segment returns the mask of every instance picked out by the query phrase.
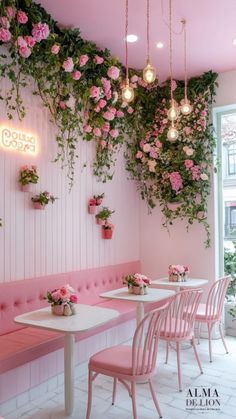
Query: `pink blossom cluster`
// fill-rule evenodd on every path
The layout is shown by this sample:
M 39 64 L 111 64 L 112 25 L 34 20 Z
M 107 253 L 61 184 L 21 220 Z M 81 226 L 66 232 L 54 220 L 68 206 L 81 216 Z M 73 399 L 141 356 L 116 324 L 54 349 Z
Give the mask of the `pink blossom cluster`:
M 198 181 L 200 178 L 200 167 L 199 165 L 195 165 L 190 168 L 192 176 L 192 179 Z
M 181 176 L 180 173 L 175 171 L 176 172 L 169 173 L 169 178 L 171 185 L 172 189 L 176 192 L 183 188 L 183 181 Z
M 77 303 L 78 299 L 74 289 L 68 284 L 66 284 L 60 288 L 52 290 L 51 292 L 47 292 L 47 297 L 48 302 L 55 305 L 59 305 L 63 304 L 64 305 L 70 302 L 73 303 Z
M 31 54 L 33 48 L 36 43 L 36 42 L 40 42 L 44 39 L 46 39 L 49 35 L 49 28 L 47 24 L 39 22 L 40 23 L 34 24 L 33 23 L 32 35 L 22 36 L 18 36 L 16 41 L 16 45 L 19 55 L 24 58 L 28 58 Z M 17 16 L 18 22 L 19 20 L 20 18 L 22 24 L 27 22 L 28 18 L 24 12 L 18 11 Z M 27 17 L 27 21 L 25 17 L 25 15 Z M 20 17 L 18 20 L 18 16 L 20 16 Z
M 136 274 L 130 274 L 126 275 L 123 279 L 123 283 L 129 285 L 143 287 L 141 286 L 146 286 L 150 285 L 151 281 L 148 277 L 139 273 L 134 273 Z
M 181 275 L 188 274 L 190 271 L 188 266 L 184 265 L 169 265 L 168 274 L 170 275 L 172 274 L 177 275 Z

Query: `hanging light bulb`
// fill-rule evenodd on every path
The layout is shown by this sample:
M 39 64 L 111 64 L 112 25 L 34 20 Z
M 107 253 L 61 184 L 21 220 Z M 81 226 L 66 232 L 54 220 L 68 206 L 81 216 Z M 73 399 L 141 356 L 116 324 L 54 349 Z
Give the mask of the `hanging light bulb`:
M 179 109 L 177 104 L 176 101 L 173 100 L 171 104 L 171 106 L 169 110 L 168 111 L 167 115 L 169 120 L 174 121 L 178 118 L 179 114 Z
M 171 142 L 175 142 L 178 138 L 178 131 L 175 127 L 173 123 L 172 124 L 168 131 L 167 135 L 167 139 Z
M 125 85 L 122 89 L 122 100 L 127 103 L 129 103 L 133 101 L 134 97 L 134 90 L 129 84 L 129 80 L 126 80 L 126 84 Z
M 149 27 L 149 0 L 147 0 L 147 62 L 146 66 L 143 70 L 143 79 L 145 82 L 149 84 L 154 82 L 156 78 L 156 70 L 152 65 L 150 59 L 150 46 Z
M 186 47 L 186 21 L 185 19 L 181 21 L 183 25 L 184 33 L 184 63 L 185 79 L 184 94 L 184 98 L 181 105 L 180 109 L 182 114 L 186 116 L 190 114 L 191 113 L 193 108 L 192 107 L 187 97 L 187 72 Z
M 127 40 L 128 30 L 128 0 L 126 0 L 125 17 L 125 38 L 126 64 L 126 78 L 124 88 L 123 86 L 121 94 L 122 96 L 122 100 L 127 103 L 131 103 L 134 98 L 134 89 L 129 85 L 128 66 L 128 44 Z

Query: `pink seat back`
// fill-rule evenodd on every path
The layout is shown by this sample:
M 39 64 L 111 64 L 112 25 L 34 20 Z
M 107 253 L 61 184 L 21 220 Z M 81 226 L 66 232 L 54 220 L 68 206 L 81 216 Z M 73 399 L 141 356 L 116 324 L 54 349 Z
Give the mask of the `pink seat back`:
M 164 307 L 154 310 L 147 314 L 137 327 L 134 335 L 132 347 L 132 375 L 146 375 L 151 373 L 154 371 L 156 364 L 158 341 L 159 334 L 167 311 L 168 303 Z
M 227 289 L 231 280 L 231 276 L 227 276 L 221 278 L 215 282 L 214 283 L 211 287 L 208 295 L 206 305 L 205 320 L 220 320 L 222 313 L 224 302 L 225 297 Z
M 197 309 L 199 305 L 201 297 L 203 291 L 200 289 L 188 289 L 190 290 L 185 290 L 178 293 L 173 297 L 171 302 L 168 306 L 167 313 L 161 333 L 161 337 L 167 340 L 179 340 L 184 339 L 190 336 L 192 332 L 196 315 Z

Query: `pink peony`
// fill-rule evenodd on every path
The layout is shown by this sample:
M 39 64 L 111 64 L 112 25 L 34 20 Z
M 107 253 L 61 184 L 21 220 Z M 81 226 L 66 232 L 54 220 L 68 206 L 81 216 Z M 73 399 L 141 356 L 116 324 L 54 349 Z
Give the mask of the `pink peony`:
M 100 137 L 101 136 L 101 132 L 100 128 L 94 128 L 93 131 L 94 135 Z
M 40 42 L 43 40 L 48 38 L 50 32 L 49 29 L 48 25 L 46 23 L 42 23 L 40 22 L 36 24 L 33 24 L 32 34 L 36 42 Z
M 102 64 L 104 61 L 105 60 L 101 57 L 97 55 L 93 58 L 95 59 L 93 60 L 95 64 Z
M 191 169 L 189 168 L 193 167 L 194 164 L 193 161 L 188 159 L 189 160 L 185 160 L 184 163 L 186 169 Z
M 100 94 L 100 88 L 96 86 L 92 86 L 90 89 L 90 97 L 95 98 L 99 98 Z
M 66 73 L 67 72 L 72 72 L 74 67 L 74 65 L 73 61 L 71 57 L 68 58 L 64 61 L 62 66 Z
M 113 129 L 110 131 L 110 135 L 114 138 L 117 138 L 119 134 L 119 131 L 117 129 Z
M 18 47 L 27 47 L 27 41 L 21 36 L 18 37 L 16 42 Z
M 112 121 L 114 119 L 115 115 L 111 112 L 108 111 L 103 114 L 104 119 L 109 120 L 107 121 Z
M 9 30 L 8 29 L 0 28 L 0 41 L 5 42 L 9 42 L 11 38 L 11 34 Z
M 129 106 L 127 109 L 127 112 L 130 114 L 132 114 L 134 110 L 133 108 Z
M 110 128 L 110 126 L 109 122 L 105 122 L 102 127 L 102 130 L 105 132 L 109 132 Z
M 114 80 L 117 80 L 119 77 L 120 72 L 119 68 L 115 66 L 111 66 L 108 70 L 107 73 L 108 77 L 109 77 Z
M 32 36 L 25 36 L 24 40 L 25 39 L 27 43 L 27 45 L 31 48 L 33 48 L 36 42 Z
M 169 178 L 171 185 L 172 189 L 176 192 L 183 188 L 183 183 L 181 175 L 180 176 L 179 172 L 173 172 L 169 174 Z
M 92 127 L 89 125 L 85 125 L 83 129 L 84 132 L 87 133 L 91 133 L 92 131 Z
M 30 48 L 26 46 L 23 46 L 19 48 L 19 53 L 23 58 L 27 58 L 31 55 L 31 51 L 32 52 Z
M 81 55 L 79 59 L 79 63 L 82 68 L 84 65 L 86 65 L 86 64 L 89 59 L 90 58 L 86 55 Z
M 5 12 L 6 12 L 8 18 L 11 19 L 15 18 L 16 13 L 16 9 L 13 7 L 9 6 L 5 8 Z
M 51 48 L 51 52 L 52 54 L 57 55 L 59 53 L 60 49 L 60 45 L 54 44 Z
M 118 118 L 120 118 L 124 117 L 124 112 L 119 110 L 118 110 L 116 115 L 117 115 Z
M 107 103 L 106 100 L 102 99 L 98 101 L 100 102 L 98 104 L 100 108 L 104 108 L 105 107 Z
M 17 19 L 18 23 L 23 24 L 27 23 L 28 19 L 28 17 L 25 12 L 24 12 L 20 10 L 17 13 Z
M 77 70 L 73 72 L 72 75 L 73 80 L 77 80 L 76 81 L 80 79 L 81 77 L 81 72 Z
M 70 296 L 70 302 L 73 303 L 77 303 L 78 302 L 78 298 L 77 295 L 73 294 Z
M 0 18 L 0 24 L 3 28 L 8 29 L 9 29 L 10 25 L 10 23 L 7 17 L 3 16 L 1 17 Z

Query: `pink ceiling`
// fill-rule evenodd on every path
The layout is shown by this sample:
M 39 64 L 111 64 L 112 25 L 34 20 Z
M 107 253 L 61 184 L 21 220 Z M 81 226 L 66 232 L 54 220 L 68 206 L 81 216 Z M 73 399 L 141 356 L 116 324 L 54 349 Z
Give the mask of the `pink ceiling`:
M 172 0 L 173 14 L 173 68 L 174 78 L 183 78 L 184 71 L 183 58 L 183 35 L 178 34 L 181 30 L 181 19 L 185 18 L 187 22 L 187 35 L 188 45 L 187 49 L 188 59 L 188 75 L 193 76 L 209 70 L 220 72 L 236 69 L 236 46 L 231 42 L 236 36 L 236 0 Z M 125 0 L 38 0 L 41 4 L 60 25 L 71 27 L 79 27 L 83 38 L 94 41 L 101 48 L 107 48 L 124 63 L 124 10 Z M 150 0 L 150 43 L 152 60 L 157 69 L 159 80 L 165 80 L 169 75 L 169 44 L 168 13 L 168 0 Z M 139 69 L 143 68 L 146 60 L 146 0 L 129 0 L 129 33 L 137 34 L 139 38 L 138 42 L 129 45 L 129 66 Z M 165 44 L 163 49 L 157 49 L 156 44 L 159 40 Z

